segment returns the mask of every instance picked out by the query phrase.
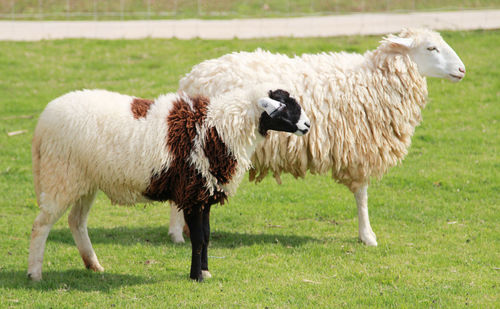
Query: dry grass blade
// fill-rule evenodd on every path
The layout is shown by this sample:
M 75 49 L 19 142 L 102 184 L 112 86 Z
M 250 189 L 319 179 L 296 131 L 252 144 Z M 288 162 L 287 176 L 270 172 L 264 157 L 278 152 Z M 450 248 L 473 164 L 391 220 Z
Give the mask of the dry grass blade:
M 27 130 L 20 130 L 16 131 L 8 132 L 7 134 L 9 137 L 22 134 L 27 133 Z

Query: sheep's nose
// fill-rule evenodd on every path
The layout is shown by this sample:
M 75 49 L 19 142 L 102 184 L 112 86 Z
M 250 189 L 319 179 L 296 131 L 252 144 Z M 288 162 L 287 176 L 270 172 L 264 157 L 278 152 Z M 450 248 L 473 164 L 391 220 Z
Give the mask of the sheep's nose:
M 459 67 L 459 69 L 458 69 L 460 72 L 465 74 L 465 67 Z
M 308 128 L 310 128 L 310 123 L 311 122 L 307 121 L 303 124 Z

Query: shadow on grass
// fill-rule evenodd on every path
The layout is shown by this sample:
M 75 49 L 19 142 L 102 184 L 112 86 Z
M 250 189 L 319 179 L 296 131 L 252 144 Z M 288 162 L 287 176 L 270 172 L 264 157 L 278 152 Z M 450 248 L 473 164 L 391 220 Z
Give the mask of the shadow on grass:
M 124 286 L 129 286 L 145 284 L 155 284 L 158 280 L 149 278 L 131 275 L 107 273 L 108 272 L 97 273 L 84 269 L 82 270 L 52 271 L 43 271 L 43 280 L 39 282 L 34 282 L 28 279 L 25 271 L 0 271 L 0 287 L 5 288 L 43 290 L 56 290 L 67 291 L 74 290 L 90 292 L 93 291 L 99 291 L 106 292 Z
M 93 244 L 102 243 L 114 243 L 124 245 L 133 245 L 140 243 L 158 246 L 174 246 L 168 235 L 168 228 L 163 225 L 158 227 L 135 227 L 131 228 L 127 227 L 103 228 L 89 228 L 89 236 Z M 288 246 L 297 247 L 310 242 L 319 242 L 320 240 L 312 237 L 295 235 L 270 234 L 264 233 L 254 234 L 220 231 L 213 231 L 211 235 L 210 247 L 229 248 L 248 246 L 259 244 L 278 244 Z M 49 237 L 49 241 L 59 242 L 74 245 L 72 235 L 69 229 L 55 229 L 50 232 Z M 185 237 L 187 242 L 190 240 Z
M 254 234 L 232 232 L 218 231 L 211 234 L 210 246 L 218 248 L 231 248 L 249 246 L 263 244 L 273 244 L 285 246 L 298 247 L 307 243 L 314 242 L 319 242 L 320 240 L 312 237 L 306 236 L 293 235 L 271 234 L 264 233 Z

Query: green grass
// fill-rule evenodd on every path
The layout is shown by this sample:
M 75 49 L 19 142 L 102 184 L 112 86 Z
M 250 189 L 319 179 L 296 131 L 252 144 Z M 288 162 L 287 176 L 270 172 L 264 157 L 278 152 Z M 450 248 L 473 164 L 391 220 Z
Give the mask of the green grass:
M 163 18 L 225 18 L 295 16 L 314 14 L 322 14 L 360 12 L 387 12 L 442 10 L 452 10 L 486 8 L 500 8 L 500 3 L 496 0 L 372 0 L 351 1 L 347 0 L 210 0 L 178 0 L 174 1 L 136 0 L 101 0 L 97 1 L 69 0 L 0 0 L 0 18 L 8 19 L 12 18 L 19 19 L 133 19 L 150 18 L 154 19 Z
M 214 41 L 146 40 L 128 41 L 68 40 L 32 42 L 0 42 L 0 307 L 163 307 L 208 305 L 215 307 L 332 307 L 342 305 L 353 307 L 463 307 L 470 305 L 477 308 L 498 307 L 500 291 L 500 161 L 499 157 L 500 83 L 500 31 L 444 32 L 445 38 L 461 57 L 467 68 L 466 80 L 457 84 L 429 78 L 429 103 L 423 114 L 424 122 L 417 128 L 409 154 L 402 165 L 392 169 L 381 181 L 374 181 L 369 190 L 370 219 L 380 242 L 377 248 L 366 247 L 357 241 L 357 219 L 354 199 L 347 189 L 334 183 L 328 176 L 310 176 L 297 181 L 286 175 L 280 187 L 269 177 L 259 185 L 243 182 L 236 196 L 225 205 L 213 208 L 212 223 L 213 235 L 209 253 L 213 278 L 200 285 L 188 279 L 190 245 L 174 245 L 168 238 L 168 207 L 158 204 L 129 207 L 113 206 L 103 194 L 99 195 L 89 219 L 89 232 L 97 254 L 106 271 L 98 274 L 85 270 L 64 217 L 54 226 L 47 243 L 43 281 L 36 284 L 25 279 L 31 225 L 38 211 L 32 186 L 30 142 L 37 117 L 50 100 L 68 91 L 83 88 L 104 88 L 149 98 L 175 89 L 179 78 L 198 62 L 236 50 L 252 50 L 258 47 L 289 54 L 335 50 L 363 51 L 377 46 L 380 37 L 358 37 Z M 8 137 L 7 132 L 27 130 L 25 134 Z

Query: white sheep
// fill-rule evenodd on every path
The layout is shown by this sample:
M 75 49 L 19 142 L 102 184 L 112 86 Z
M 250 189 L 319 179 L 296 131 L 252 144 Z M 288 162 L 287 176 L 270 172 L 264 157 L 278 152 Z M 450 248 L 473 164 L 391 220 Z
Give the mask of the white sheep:
M 292 58 L 260 50 L 228 54 L 216 59 L 205 61 L 195 66 L 180 82 L 180 89 L 189 93 L 198 93 L 209 96 L 267 81 L 283 82 L 288 89 L 299 95 L 298 99 L 310 117 L 314 126 L 307 138 L 301 139 L 278 133 L 270 134 L 263 145 L 258 147 L 252 159 L 254 169 L 250 171 L 250 178 L 259 181 L 271 170 L 279 183 L 279 174 L 286 171 L 297 177 L 305 177 L 307 169 L 313 174 L 322 174 L 331 170 L 334 179 L 348 187 L 354 194 L 357 203 L 359 224 L 359 237 L 365 245 L 377 246 L 377 240 L 369 222 L 367 200 L 367 189 L 371 177 L 380 177 L 404 158 L 408 151 L 415 128 L 421 121 L 421 109 L 426 105 L 427 87 L 425 76 L 445 78 L 455 82 L 459 81 L 465 76 L 465 66 L 455 52 L 438 33 L 424 29 L 404 29 L 399 36 L 390 35 L 384 38 L 378 48 L 363 54 L 341 52 L 337 53 L 306 54 Z M 172 207 L 169 233 L 174 242 L 182 242 L 183 220 Z
M 258 141 L 263 139 L 269 129 L 304 134 L 309 130 L 309 121 L 296 101 L 285 91 L 263 85 L 250 90 L 238 90 L 208 99 L 200 96 L 192 97 L 179 94 L 168 94 L 151 101 L 102 90 L 89 90 L 70 92 L 50 102 L 40 116 L 33 138 L 32 153 L 35 190 L 40 211 L 33 225 L 29 257 L 28 276 L 34 280 L 40 280 L 46 239 L 53 224 L 72 206 L 68 222 L 78 249 L 86 267 L 95 271 L 103 271 L 91 244 L 87 230 L 87 216 L 98 189 L 102 190 L 114 204 L 132 204 L 143 202 L 172 200 L 182 209 L 191 232 L 192 258 L 190 278 L 201 281 L 205 277 L 209 277 L 207 255 L 209 235 L 209 211 L 212 204 L 221 202 L 234 193 L 239 182 L 250 166 L 250 158 Z

